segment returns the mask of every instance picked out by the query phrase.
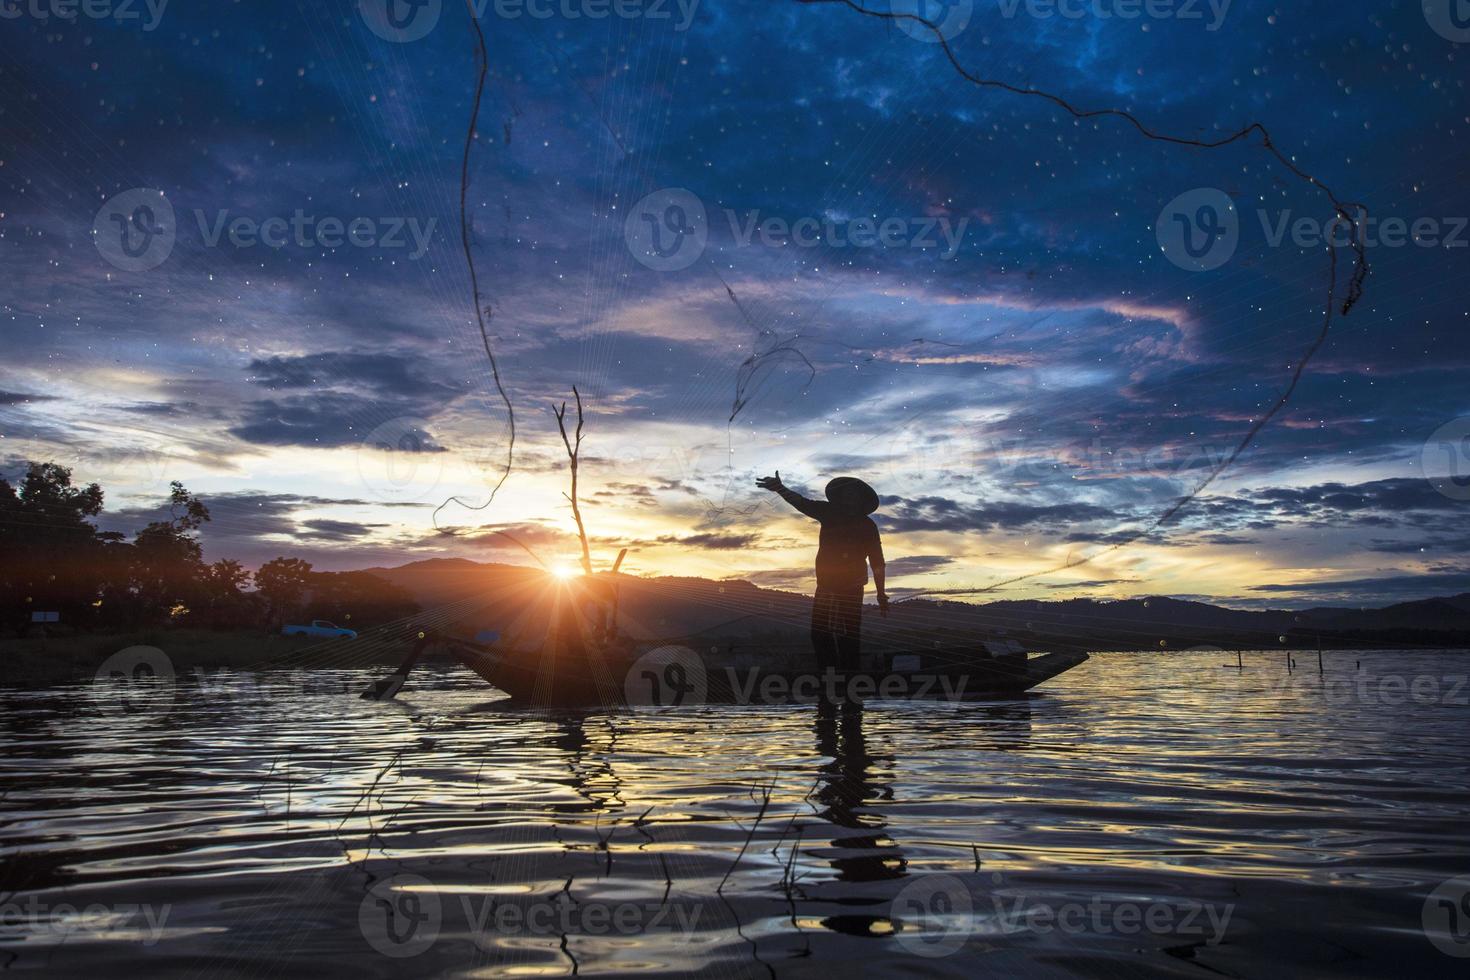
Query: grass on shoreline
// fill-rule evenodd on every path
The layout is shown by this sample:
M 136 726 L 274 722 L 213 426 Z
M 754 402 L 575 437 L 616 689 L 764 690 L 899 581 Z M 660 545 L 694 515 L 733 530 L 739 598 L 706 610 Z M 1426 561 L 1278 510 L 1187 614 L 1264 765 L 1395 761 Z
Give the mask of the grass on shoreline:
M 156 647 L 166 655 L 176 671 L 227 668 L 242 670 L 277 667 L 311 667 L 314 661 L 327 661 L 326 666 L 340 666 L 361 640 L 325 640 L 316 637 L 286 636 L 254 630 L 151 629 L 116 633 L 84 633 L 45 637 L 0 637 L 0 686 L 32 687 L 91 679 L 110 655 L 132 646 Z M 406 651 L 374 644 L 375 655 L 364 662 L 361 657 L 352 657 L 352 666 L 399 663 Z M 321 654 L 280 663 L 283 658 L 313 648 Z

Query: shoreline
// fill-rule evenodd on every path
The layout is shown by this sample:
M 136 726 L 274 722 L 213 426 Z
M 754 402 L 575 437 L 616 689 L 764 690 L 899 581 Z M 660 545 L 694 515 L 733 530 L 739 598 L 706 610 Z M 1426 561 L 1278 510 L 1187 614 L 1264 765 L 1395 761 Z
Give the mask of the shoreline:
M 227 669 L 253 671 L 284 669 L 314 669 L 332 664 L 280 663 L 283 658 L 319 647 L 325 657 L 340 661 L 335 643 L 341 643 L 340 653 L 349 654 L 354 640 L 331 641 L 316 637 L 287 636 L 254 630 L 148 629 L 108 633 L 76 633 L 64 636 L 0 637 L 0 687 L 30 688 L 92 679 L 110 656 L 131 647 L 150 647 L 161 650 L 176 671 Z M 398 664 L 408 647 L 406 641 L 385 648 L 380 642 L 371 644 L 371 654 L 361 665 Z

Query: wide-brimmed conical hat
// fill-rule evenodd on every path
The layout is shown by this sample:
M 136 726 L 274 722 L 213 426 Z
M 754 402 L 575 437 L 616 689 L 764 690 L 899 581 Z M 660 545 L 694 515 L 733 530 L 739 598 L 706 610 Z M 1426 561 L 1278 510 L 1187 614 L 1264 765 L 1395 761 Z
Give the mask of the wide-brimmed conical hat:
M 829 501 L 849 506 L 856 511 L 866 515 L 875 512 L 881 503 L 879 497 L 874 489 L 862 480 L 851 477 L 840 477 L 834 479 L 827 484 L 825 492 Z

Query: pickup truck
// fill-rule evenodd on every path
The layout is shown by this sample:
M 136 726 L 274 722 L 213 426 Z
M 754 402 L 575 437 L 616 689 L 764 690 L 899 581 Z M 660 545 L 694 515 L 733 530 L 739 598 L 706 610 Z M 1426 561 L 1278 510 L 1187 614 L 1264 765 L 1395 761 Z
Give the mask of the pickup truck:
M 323 620 L 314 620 L 308 625 L 285 625 L 282 630 L 282 635 L 293 636 L 312 636 L 324 638 L 356 638 L 358 634 L 354 630 L 338 627 L 331 622 Z

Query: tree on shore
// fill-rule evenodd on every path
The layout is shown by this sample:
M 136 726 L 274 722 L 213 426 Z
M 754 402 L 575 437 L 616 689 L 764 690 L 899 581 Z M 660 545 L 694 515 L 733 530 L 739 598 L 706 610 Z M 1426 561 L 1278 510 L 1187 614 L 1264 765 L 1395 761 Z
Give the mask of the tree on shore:
M 152 622 L 182 619 L 193 608 L 205 600 L 206 569 L 197 533 L 202 524 L 210 520 L 208 508 L 177 481 L 170 484 L 169 519 L 150 523 L 134 536 L 131 565 L 131 586 L 136 599 L 136 608 L 145 620 Z
M 398 619 L 418 611 L 419 607 L 406 590 L 378 576 L 361 571 L 315 573 L 311 582 L 311 596 L 305 619 L 325 618 L 339 626 L 354 628 Z
M 303 604 L 313 580 L 312 564 L 301 559 L 279 557 L 261 565 L 255 574 L 254 579 L 257 590 L 267 601 L 269 618 L 273 626 L 278 628 L 286 623 L 288 618 Z
M 0 586 L 5 620 L 22 633 L 30 629 L 32 612 L 59 612 L 66 621 L 87 617 L 101 590 L 103 566 L 101 555 L 104 546 L 117 540 L 101 534 L 89 520 L 102 510 L 104 496 L 100 485 L 73 486 L 71 469 L 56 464 L 30 462 L 18 489 L 0 478 Z
M 30 462 L 17 486 L 0 477 L 0 625 L 23 635 L 31 630 L 33 612 L 58 612 L 60 622 L 70 628 L 129 628 L 184 624 L 236 629 L 273 624 L 277 630 L 289 617 L 307 613 L 364 628 L 408 615 L 419 609 L 406 591 L 367 572 L 317 573 L 305 559 L 281 557 L 265 563 L 253 576 L 239 561 L 227 558 L 205 563 L 199 533 L 211 517 L 207 505 L 177 481 L 170 484 L 167 518 L 148 523 L 129 540 L 122 532 L 100 531 L 92 521 L 103 509 L 104 493 L 99 484 L 75 485 L 69 468 L 53 463 Z
M 234 559 L 220 559 L 207 566 L 202 584 L 204 617 L 210 625 L 219 628 L 241 628 L 259 623 L 265 602 L 258 594 L 247 591 L 246 587 L 252 577 L 250 572 Z

